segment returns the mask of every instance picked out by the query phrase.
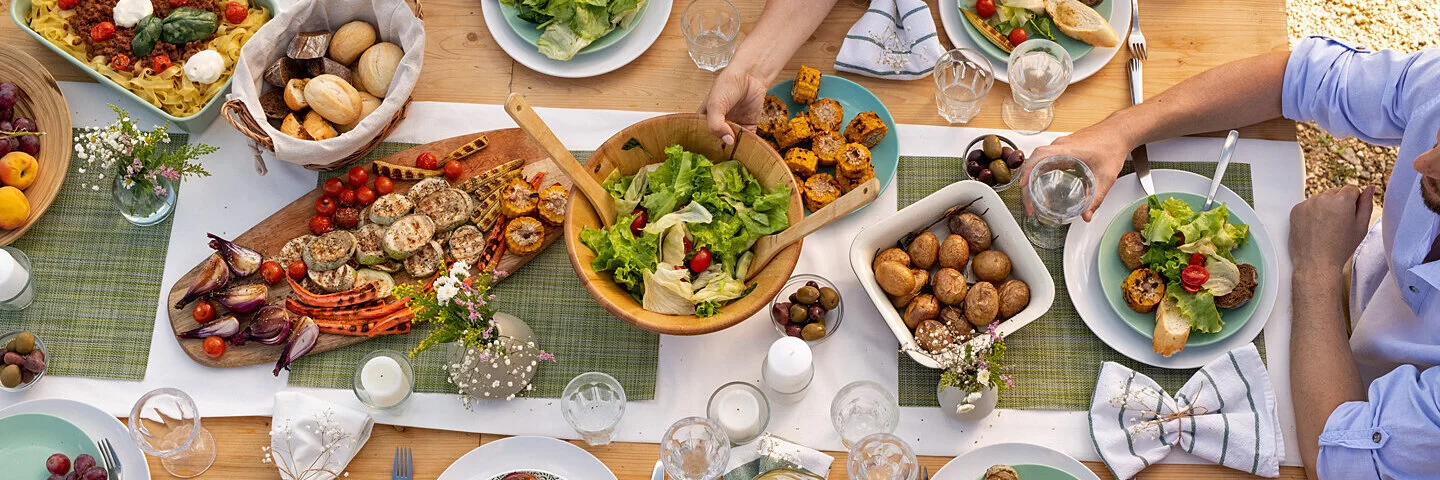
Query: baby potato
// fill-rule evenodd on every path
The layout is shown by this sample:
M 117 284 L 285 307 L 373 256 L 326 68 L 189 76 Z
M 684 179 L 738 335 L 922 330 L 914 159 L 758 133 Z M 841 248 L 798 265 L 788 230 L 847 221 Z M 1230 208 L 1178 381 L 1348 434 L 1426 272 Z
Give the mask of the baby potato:
M 1027 284 L 1021 280 L 1015 279 L 1011 279 L 1001 284 L 998 289 L 999 303 L 999 318 L 1009 318 L 1023 310 L 1027 307 L 1030 299 L 1030 292 Z
M 952 334 L 948 328 L 940 322 L 935 320 L 924 320 L 916 327 L 914 336 L 917 343 L 920 347 L 933 354 L 938 353 L 946 348 L 954 341 Z
M 1132 214 L 1132 225 L 1136 231 L 1143 230 L 1148 225 L 1149 219 L 1149 207 L 1148 203 L 1143 203 L 1136 208 Z
M 944 306 L 941 310 L 938 320 L 945 325 L 951 331 L 952 335 L 956 341 L 965 341 L 970 337 L 974 330 L 974 326 L 970 324 L 964 315 L 963 309 L 953 306 Z
M 911 257 L 902 249 L 893 247 L 883 251 L 877 255 L 872 263 L 872 268 L 878 269 L 880 263 L 886 261 L 892 261 L 897 262 L 908 268 L 912 265 Z
M 981 281 L 972 286 L 967 294 L 965 302 L 965 312 L 967 320 L 977 328 L 984 328 L 994 321 L 999 312 L 999 303 L 998 292 L 993 284 Z
M 965 212 L 949 218 L 948 227 L 952 233 L 962 236 L 967 242 L 970 251 L 972 255 L 991 248 L 992 240 L 992 233 L 990 227 L 986 221 L 978 215 L 969 212 Z
M 909 304 L 904 312 L 903 319 L 908 328 L 913 329 L 917 328 L 922 321 L 938 319 L 940 307 L 939 303 L 932 294 L 922 294 L 915 297 Z
M 926 231 L 912 240 L 908 246 L 907 251 L 908 255 L 912 259 L 914 266 L 924 269 L 930 269 L 937 260 L 940 244 L 938 237 L 932 232 Z
M 911 293 L 915 293 L 922 289 L 929 284 L 931 277 L 928 270 L 915 268 L 917 269 L 912 269 L 912 277 L 914 280 L 914 291 Z
M 952 234 L 947 236 L 940 246 L 939 256 L 938 260 L 941 267 L 962 270 L 968 262 L 971 251 L 968 245 L 966 239 L 958 235 Z
M 875 270 L 875 277 L 877 282 L 886 293 L 895 296 L 901 296 L 909 294 L 915 289 L 916 280 L 911 270 L 903 264 L 893 261 L 886 261 L 880 263 Z
M 1118 249 L 1119 257 L 1128 270 L 1140 269 L 1143 265 L 1141 259 L 1148 249 L 1144 242 L 1140 233 L 1135 231 L 1124 233 L 1119 242 Z
M 1004 281 L 1009 275 L 1011 270 L 1011 263 L 1008 255 L 1000 251 L 991 249 L 980 252 L 974 257 L 972 268 L 976 276 L 980 280 L 997 284 Z
M 958 305 L 963 302 L 969 288 L 963 274 L 958 270 L 951 268 L 943 268 L 934 273 L 932 290 L 940 302 L 947 305 Z

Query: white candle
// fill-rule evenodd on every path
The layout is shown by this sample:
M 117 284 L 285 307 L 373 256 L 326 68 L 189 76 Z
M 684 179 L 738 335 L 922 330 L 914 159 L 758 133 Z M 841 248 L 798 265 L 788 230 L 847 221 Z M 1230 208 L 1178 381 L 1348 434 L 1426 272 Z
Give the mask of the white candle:
M 34 292 L 25 288 L 30 280 L 29 271 L 14 258 L 9 251 L 0 248 L 0 300 L 15 299 L 11 303 L 23 305 L 27 305 L 31 302 L 29 297 Z M 25 294 L 26 298 L 14 298 Z
M 762 375 L 766 384 L 777 392 L 783 394 L 792 394 L 801 392 L 808 386 L 814 375 L 812 352 L 808 344 L 801 339 L 787 336 L 776 340 L 770 348 L 763 367 Z
M 746 441 L 759 435 L 763 427 L 762 423 L 760 399 L 756 397 L 755 391 L 748 388 L 731 388 L 721 393 L 720 397 L 716 399 L 716 411 L 711 413 L 732 441 Z
M 391 407 L 403 401 L 410 391 L 410 382 L 399 363 L 392 357 L 381 355 L 371 359 L 363 366 L 361 374 L 361 387 L 371 398 L 376 407 Z

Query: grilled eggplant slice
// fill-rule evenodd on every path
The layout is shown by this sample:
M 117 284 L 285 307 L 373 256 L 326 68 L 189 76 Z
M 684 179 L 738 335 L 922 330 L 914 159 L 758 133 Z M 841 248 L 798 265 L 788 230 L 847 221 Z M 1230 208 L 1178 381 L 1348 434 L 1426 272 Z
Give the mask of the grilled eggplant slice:
M 469 219 L 474 209 L 469 194 L 457 189 L 446 188 L 430 194 L 416 202 L 416 213 L 428 216 L 435 222 L 437 231 L 446 232 L 466 223 Z
M 412 201 L 406 196 L 398 193 L 392 193 L 379 197 L 369 208 L 369 217 L 372 222 L 382 225 L 389 225 L 410 213 L 414 205 Z
M 337 230 L 325 234 L 307 245 L 302 255 L 308 270 L 312 272 L 334 270 L 347 263 L 355 253 L 357 242 L 355 235 L 348 231 L 342 230 Z
M 372 269 L 365 268 L 357 270 L 355 274 L 355 287 L 361 287 L 368 284 L 374 284 L 381 299 L 389 296 L 395 285 L 393 277 L 388 273 Z
M 403 264 L 407 273 L 416 278 L 422 278 L 430 276 L 437 272 L 443 260 L 443 251 L 439 243 L 434 241 L 430 241 L 412 255 L 404 260 Z
M 361 265 L 375 265 L 389 260 L 382 246 L 383 238 L 386 228 L 380 224 L 368 223 L 356 229 L 357 246 L 355 254 L 356 261 Z
M 433 193 L 447 189 L 451 186 L 444 178 L 436 177 L 432 177 L 421 180 L 414 185 L 407 191 L 406 195 L 414 204 L 419 204 L 422 199 Z
M 355 286 L 356 274 L 355 270 L 347 264 L 343 264 L 338 268 L 326 271 L 309 270 L 307 273 L 308 278 L 312 281 L 320 288 L 328 292 L 340 292 L 350 290 Z
M 485 251 L 485 233 L 475 226 L 471 225 L 464 225 L 451 232 L 448 242 L 449 256 L 454 261 L 465 261 L 473 266 Z
M 413 255 L 432 240 L 436 231 L 434 221 L 429 217 L 424 215 L 412 214 L 395 221 L 386 231 L 382 240 L 382 247 L 389 257 L 396 260 L 404 260 Z
M 372 269 L 391 274 L 401 271 L 403 267 L 400 262 L 392 260 L 388 260 L 385 262 L 368 266 Z
M 271 259 L 284 266 L 288 265 L 295 260 L 301 259 L 307 246 L 312 242 L 318 238 L 318 236 L 306 234 L 295 238 L 286 243 L 282 248 L 278 256 Z

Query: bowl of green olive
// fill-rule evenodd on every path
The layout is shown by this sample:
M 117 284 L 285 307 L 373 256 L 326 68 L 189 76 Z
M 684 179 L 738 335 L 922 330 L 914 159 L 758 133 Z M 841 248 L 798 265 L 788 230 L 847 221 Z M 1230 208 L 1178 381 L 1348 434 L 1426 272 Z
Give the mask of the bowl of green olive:
M 843 300 L 833 283 L 822 277 L 811 274 L 799 274 L 790 278 L 772 302 L 770 309 L 774 326 L 781 335 L 797 337 L 812 345 L 821 343 L 832 335 L 840 328 L 843 317 Z
M 0 365 L 0 391 L 8 391 L 15 392 L 27 389 L 43 377 L 47 366 L 46 350 L 43 342 L 31 332 L 11 332 L 0 335 L 0 356 L 4 357 Z
M 1020 176 L 1020 168 L 1027 155 L 1011 140 L 1002 136 L 988 134 L 972 140 L 966 147 L 966 157 L 965 179 L 980 181 L 990 186 L 997 192 L 1006 190 L 1016 184 Z

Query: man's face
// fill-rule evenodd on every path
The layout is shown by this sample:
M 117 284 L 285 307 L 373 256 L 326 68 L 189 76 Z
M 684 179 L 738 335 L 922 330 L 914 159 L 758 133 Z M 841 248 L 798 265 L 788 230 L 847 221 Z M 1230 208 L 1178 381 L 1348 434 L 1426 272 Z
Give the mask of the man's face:
M 1435 213 L 1440 214 L 1440 133 L 1437 133 L 1437 145 L 1430 150 L 1418 156 L 1414 162 L 1415 169 L 1422 175 L 1420 188 L 1423 200 L 1426 206 Z

